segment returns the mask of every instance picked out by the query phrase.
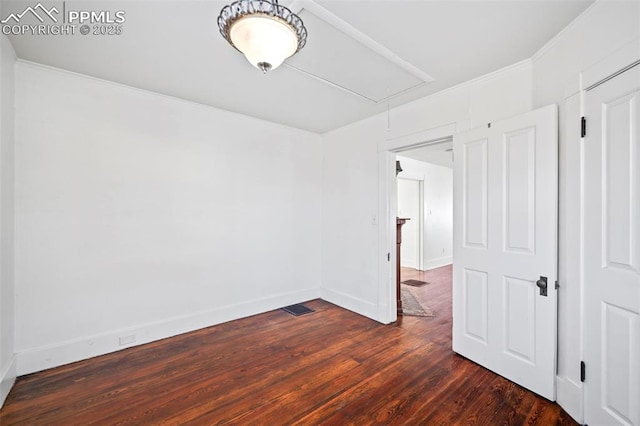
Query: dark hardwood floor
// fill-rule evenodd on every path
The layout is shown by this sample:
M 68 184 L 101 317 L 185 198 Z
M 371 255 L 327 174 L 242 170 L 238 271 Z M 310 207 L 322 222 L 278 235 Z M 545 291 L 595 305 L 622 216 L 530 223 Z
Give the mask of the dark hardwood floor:
M 0 413 L 0 425 L 180 424 L 331 425 L 452 425 L 530 425 L 577 424 L 558 406 L 451 352 L 451 268 L 446 267 L 424 273 L 404 271 L 403 279 L 414 278 L 432 282 L 416 291 L 418 298 L 436 313 L 434 318 L 402 317 L 397 324 L 383 325 L 320 300 L 307 302 L 316 313 L 295 317 L 279 310 L 231 322 L 126 350 L 19 378 Z

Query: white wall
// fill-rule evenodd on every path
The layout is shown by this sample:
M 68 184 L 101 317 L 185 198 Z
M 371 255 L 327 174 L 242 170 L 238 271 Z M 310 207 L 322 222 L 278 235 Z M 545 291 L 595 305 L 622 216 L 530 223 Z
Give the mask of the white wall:
M 401 162 L 403 170 L 397 177 L 401 178 L 408 176 L 419 177 L 423 179 L 424 221 L 423 237 L 424 243 L 423 263 L 425 271 L 431 269 L 450 264 L 452 260 L 453 216 L 453 169 L 420 161 L 398 155 L 397 157 Z
M 330 132 L 323 135 L 323 188 L 322 295 L 325 299 L 369 317 L 382 320 L 379 309 L 387 302 L 379 297 L 378 286 L 380 253 L 379 240 L 378 224 L 385 218 L 378 218 L 379 175 L 378 145 L 389 139 L 398 138 L 455 122 L 457 130 L 464 130 L 489 121 L 531 110 L 531 67 L 529 62 L 524 62 L 485 77 L 393 109 L 388 119 L 386 113 L 377 115 Z
M 533 102 L 535 107 L 556 103 L 560 106 L 559 195 L 559 341 L 558 364 L 558 401 L 577 421 L 582 422 L 582 388 L 580 380 L 580 362 L 582 358 L 581 293 L 580 234 L 580 145 L 580 96 L 577 92 L 580 88 L 580 74 L 640 37 L 640 2 L 597 1 L 559 35 L 533 57 Z
M 318 297 L 320 286 L 321 188 L 321 137 L 315 134 L 99 80 L 19 61 L 16 67 L 16 343 L 19 375 L 120 349 L 120 338 L 134 335 L 137 344 Z
M 2 35 L 0 39 L 0 187 L 0 405 L 1 407 L 16 377 L 16 366 L 14 354 L 14 330 L 15 326 L 14 315 L 15 311 L 14 284 L 14 115 L 14 66 L 16 58 L 13 49 L 6 36 Z

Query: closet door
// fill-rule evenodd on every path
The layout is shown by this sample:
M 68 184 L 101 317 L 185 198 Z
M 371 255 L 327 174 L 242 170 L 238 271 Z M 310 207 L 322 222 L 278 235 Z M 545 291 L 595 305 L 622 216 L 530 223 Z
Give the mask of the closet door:
M 586 92 L 586 135 L 584 139 L 584 298 L 585 304 L 584 319 L 585 341 L 584 359 L 586 368 L 585 387 L 585 422 L 589 424 L 624 425 L 640 425 L 640 133 L 640 66 L 636 66 Z

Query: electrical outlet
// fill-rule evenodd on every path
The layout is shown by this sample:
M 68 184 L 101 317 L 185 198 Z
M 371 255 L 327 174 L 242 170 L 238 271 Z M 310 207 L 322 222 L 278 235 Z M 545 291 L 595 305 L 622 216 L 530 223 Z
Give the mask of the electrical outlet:
M 134 334 L 132 335 L 120 336 L 119 338 L 119 342 L 120 346 L 121 346 L 134 343 L 136 342 L 136 335 Z

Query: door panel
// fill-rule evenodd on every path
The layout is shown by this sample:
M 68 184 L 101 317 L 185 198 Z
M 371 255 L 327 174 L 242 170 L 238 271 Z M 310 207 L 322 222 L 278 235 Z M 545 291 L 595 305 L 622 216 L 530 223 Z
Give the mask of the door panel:
M 504 277 L 505 310 L 506 314 L 503 319 L 504 321 L 503 325 L 505 332 L 505 352 L 526 362 L 535 364 L 535 353 L 534 349 L 535 341 L 535 282 L 509 277 Z
M 638 227 L 633 214 L 632 172 L 637 165 L 637 156 L 633 156 L 633 148 L 634 138 L 635 124 L 632 119 L 634 106 L 638 100 L 637 93 L 623 97 L 603 106 L 603 112 L 605 133 L 602 141 L 603 145 L 603 158 L 602 185 L 605 190 L 603 197 L 605 204 L 605 210 L 606 220 L 604 224 L 604 233 L 607 237 L 604 243 L 605 262 L 603 266 L 629 268 L 637 270 L 637 259 L 633 259 L 632 247 L 634 240 L 638 238 L 628 231 Z
M 585 421 L 590 424 L 609 424 L 640 425 L 640 177 L 637 170 L 640 165 L 640 66 L 637 66 L 587 92 L 586 97 L 587 134 L 583 141 L 584 157 L 584 229 L 585 359 L 586 369 L 585 392 Z
M 633 370 L 634 364 L 632 357 L 634 346 L 638 346 L 637 313 L 612 305 L 603 303 L 603 357 L 602 364 L 603 370 L 602 375 L 604 379 L 602 400 L 604 409 L 617 417 L 624 419 L 623 423 L 632 423 L 633 414 L 632 409 L 633 404 L 629 397 L 634 387 L 633 375 L 628 373 Z
M 487 248 L 487 181 L 488 177 L 487 160 L 487 139 L 473 140 L 463 145 L 463 158 L 462 156 L 464 179 L 464 185 L 462 189 L 463 195 L 463 206 L 464 216 L 463 223 L 464 243 L 466 247 Z
M 505 226 L 505 251 L 509 251 L 534 254 L 535 236 L 535 215 L 530 213 L 535 211 L 535 127 L 504 134 L 504 165 L 505 175 L 504 182 L 506 187 L 503 193 L 506 219 Z
M 464 313 L 465 335 L 483 344 L 487 344 L 487 326 L 488 322 L 487 295 L 487 276 L 486 272 L 464 269 L 464 296 L 465 306 Z
M 454 315 L 453 348 L 456 352 L 551 400 L 555 400 L 556 315 L 557 296 L 555 291 L 557 244 L 557 107 L 553 105 L 456 135 L 454 139 L 454 155 L 462 160 L 454 162 L 454 260 L 453 311 Z M 541 276 L 547 277 L 547 296 L 541 296 L 536 283 Z

